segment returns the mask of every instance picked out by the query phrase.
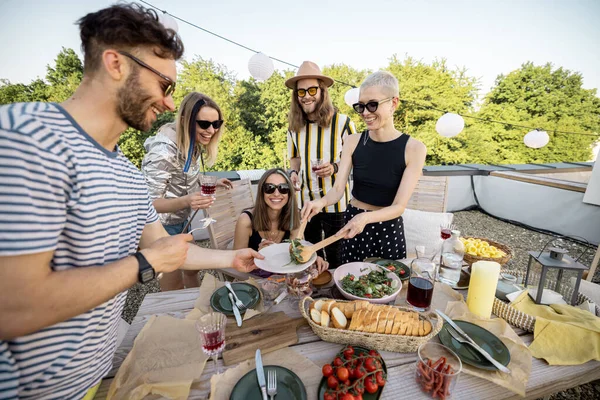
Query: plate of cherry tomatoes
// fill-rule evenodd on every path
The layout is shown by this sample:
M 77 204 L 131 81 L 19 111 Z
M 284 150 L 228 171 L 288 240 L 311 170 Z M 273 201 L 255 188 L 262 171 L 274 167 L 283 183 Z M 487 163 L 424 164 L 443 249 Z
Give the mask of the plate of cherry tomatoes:
M 318 400 L 375 400 L 379 399 L 387 380 L 387 366 L 378 351 L 359 346 L 347 345 L 339 352 L 331 363 L 323 365 L 322 370 L 323 377 L 318 388 Z

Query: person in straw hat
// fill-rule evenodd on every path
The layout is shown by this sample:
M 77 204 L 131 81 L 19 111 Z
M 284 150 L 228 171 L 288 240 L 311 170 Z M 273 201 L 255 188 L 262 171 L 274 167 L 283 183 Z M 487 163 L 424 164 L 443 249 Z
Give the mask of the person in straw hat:
M 288 116 L 289 126 L 287 143 L 291 169 L 290 177 L 298 192 L 298 202 L 301 208 L 307 203 L 322 198 L 333 186 L 338 169 L 343 145 L 347 136 L 357 132 L 354 124 L 347 115 L 337 112 L 332 103 L 328 90 L 334 83 L 333 79 L 322 74 L 318 65 L 310 61 L 304 61 L 294 76 L 286 81 L 285 85 L 292 90 L 290 111 Z M 344 195 L 337 201 L 324 208 L 308 222 L 305 232 L 305 239 L 313 243 L 320 242 L 323 233 L 326 238 L 339 231 L 344 225 L 344 214 L 350 193 L 347 183 Z M 325 248 L 325 254 L 321 253 L 329 263 L 331 268 L 335 268 L 341 264 L 340 241 Z

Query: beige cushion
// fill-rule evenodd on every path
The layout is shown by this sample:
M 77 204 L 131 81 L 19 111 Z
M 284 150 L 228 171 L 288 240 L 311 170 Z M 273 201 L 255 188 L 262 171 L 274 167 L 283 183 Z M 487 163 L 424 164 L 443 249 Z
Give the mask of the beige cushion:
M 447 213 L 429 212 L 410 209 L 406 208 L 403 215 L 407 256 L 416 254 L 415 247 L 420 245 L 427 247 L 435 246 L 438 251 L 441 249 L 442 241 L 440 234 L 440 226 L 452 224 L 453 218 L 453 213 Z

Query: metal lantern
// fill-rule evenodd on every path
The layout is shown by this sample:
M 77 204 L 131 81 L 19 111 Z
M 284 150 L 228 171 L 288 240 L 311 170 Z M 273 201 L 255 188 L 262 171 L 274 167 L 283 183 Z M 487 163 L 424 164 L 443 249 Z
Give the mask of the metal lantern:
M 542 131 L 538 129 L 531 131 L 525 135 L 523 140 L 526 146 L 532 148 L 536 149 L 541 148 L 547 145 L 549 141 L 549 136 L 546 131 Z
M 459 134 L 464 128 L 465 123 L 463 117 L 457 114 L 453 113 L 447 113 L 440 117 L 436 124 L 436 130 L 441 136 L 448 137 L 453 137 Z
M 165 28 L 173 30 L 174 32 L 178 32 L 178 25 L 176 20 L 170 15 L 165 12 L 161 13 L 163 14 L 158 14 L 158 18 Z
M 346 92 L 344 96 L 344 100 L 347 105 L 351 107 L 356 103 L 359 101 L 359 97 L 360 89 L 358 88 L 353 87 Z
M 539 274 L 539 280 L 535 297 L 529 294 L 536 304 L 542 304 L 542 297 L 544 288 L 550 288 L 553 280 L 548 274 L 553 270 L 557 270 L 554 288 L 555 292 L 561 293 L 561 283 L 564 271 L 572 271 L 571 274 L 576 274 L 576 280 L 570 302 L 571 305 L 576 305 L 578 296 L 579 288 L 582 277 L 584 271 L 590 268 L 578 262 L 585 251 L 576 259 L 571 258 L 564 249 L 551 247 L 548 252 L 544 252 L 545 245 L 541 252 L 533 251 L 529 251 L 529 260 L 524 284 L 526 288 L 531 285 L 534 286 L 534 282 L 538 277 L 534 270 L 537 265 L 541 266 L 541 271 Z
M 253 78 L 257 79 L 259 81 L 264 81 L 270 78 L 274 71 L 274 66 L 271 58 L 264 54 L 265 53 L 258 52 L 251 57 L 248 63 L 248 67 L 249 71 Z

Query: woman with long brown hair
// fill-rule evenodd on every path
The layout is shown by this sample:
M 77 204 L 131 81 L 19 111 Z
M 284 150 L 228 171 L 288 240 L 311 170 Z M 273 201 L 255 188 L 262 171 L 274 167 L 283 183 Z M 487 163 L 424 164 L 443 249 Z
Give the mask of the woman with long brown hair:
M 219 141 L 223 131 L 223 117 L 220 107 L 209 97 L 199 92 L 192 92 L 185 97 L 180 106 L 176 121 L 162 126 L 154 137 L 147 139 L 144 145 L 147 152 L 142 163 L 142 168 L 153 204 L 159 214 L 162 224 L 170 235 L 181 234 L 192 210 L 205 209 L 211 206 L 214 200 L 211 196 L 200 195 L 198 180 L 201 172 L 216 162 Z M 165 291 L 198 286 L 197 271 L 175 271 L 164 276 L 160 281 L 161 290 Z M 231 188 L 231 181 L 222 178 L 217 184 Z

